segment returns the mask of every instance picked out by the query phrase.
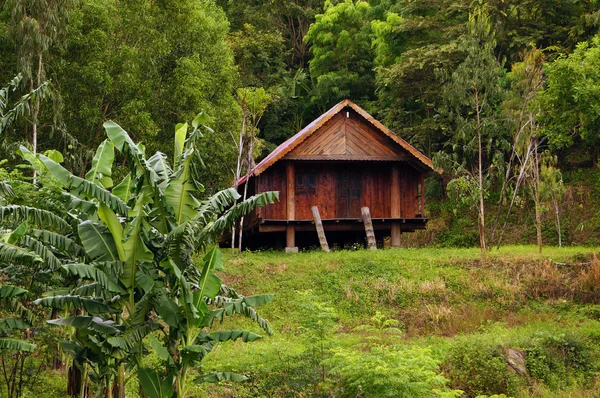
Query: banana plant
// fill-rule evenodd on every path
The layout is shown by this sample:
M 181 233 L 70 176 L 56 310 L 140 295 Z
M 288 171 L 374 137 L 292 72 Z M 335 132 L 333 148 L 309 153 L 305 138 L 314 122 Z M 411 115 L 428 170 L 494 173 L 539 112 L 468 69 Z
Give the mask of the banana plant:
M 173 261 L 164 264 L 166 289 L 157 290 L 156 311 L 168 325 L 168 332 L 164 333 L 162 341 L 153 337 L 150 343 L 152 349 L 161 360 L 165 370 L 162 375 L 154 370 L 141 367 L 138 371 L 138 377 L 144 391 L 152 398 L 187 397 L 190 379 L 190 370 L 195 369 L 199 374 L 192 381 L 196 383 L 215 382 L 223 380 L 241 381 L 246 380 L 245 376 L 228 372 L 202 373 L 201 362 L 217 343 L 238 340 L 250 343 L 262 337 L 257 334 L 242 330 L 224 330 L 213 332 L 208 331 L 216 320 L 222 321 L 224 317 L 239 314 L 245 315 L 253 320 L 268 334 L 272 333 L 269 323 L 260 316 L 253 307 L 271 302 L 273 295 L 267 294 L 245 297 L 238 294 L 233 289 L 225 287 L 214 271 L 223 270 L 222 254 L 218 248 L 214 247 L 204 254 L 202 268 L 189 267 L 182 269 Z M 167 294 L 168 290 L 174 293 Z
M 0 318 L 0 355 L 2 359 L 2 376 L 4 383 L 0 383 L 0 394 L 4 394 L 2 385 L 6 386 L 6 396 L 10 398 L 15 397 L 21 397 L 22 391 L 24 373 L 23 369 L 27 356 L 34 352 L 36 347 L 27 336 L 27 330 L 34 326 L 36 317 L 23 303 L 23 299 L 28 295 L 28 291 L 19 287 L 10 285 L 2 285 L 0 288 L 0 313 L 10 316 L 4 318 Z
M 259 337 L 249 333 L 211 334 L 206 332 L 218 315 L 207 308 L 226 301 L 217 297 L 221 283 L 213 271 L 223 268 L 220 253 L 215 245 L 217 237 L 255 207 L 273 203 L 279 195 L 269 191 L 233 205 L 240 197 L 236 190 L 227 189 L 202 200 L 203 188 L 197 177 L 201 161 L 196 145 L 209 118 L 201 112 L 190 125 L 180 124 L 175 127 L 173 161 L 169 162 L 167 156 L 159 152 L 147 158 L 143 145 L 135 143 L 120 125 L 109 121 L 104 126 L 108 138 L 98 147 L 90 169 L 83 179 L 74 175 L 54 160 L 41 154 L 36 157 L 23 146 L 20 154 L 42 173 L 50 174 L 60 183 L 69 202 L 69 216 L 76 221 L 76 241 L 85 251 L 85 258 L 61 265 L 61 271 L 77 279 L 77 283 L 65 292 L 41 298 L 36 303 L 53 308 L 70 308 L 79 315 L 51 320 L 52 324 L 75 328 L 78 332 L 73 341 L 65 342 L 63 347 L 74 355 L 78 364 L 89 366 L 95 379 L 101 380 L 106 392 L 111 375 L 122 376 L 124 364 L 138 369 L 141 388 L 149 397 L 158 396 L 151 386 L 156 384 L 158 375 L 143 367 L 144 339 L 148 337 L 168 365 L 167 377 L 160 377 L 161 397 L 185 396 L 188 369 L 204 357 L 190 348 L 188 354 L 172 352 L 174 341 L 185 342 L 184 347 L 208 347 L 216 342 L 240 338 L 251 341 Z M 115 185 L 112 167 L 116 157 L 123 157 L 129 173 Z M 269 295 L 238 304 L 241 313 L 251 314 L 249 303 L 260 304 L 270 301 Z M 147 336 L 162 329 L 166 351 L 159 348 L 158 338 Z M 206 253 L 202 267 L 196 267 L 193 256 L 198 252 Z M 206 376 L 204 381 L 215 381 L 229 376 Z M 222 308 L 222 316 L 236 312 Z M 268 328 L 268 323 L 260 318 L 263 325 Z M 122 385 L 118 395 L 125 393 Z

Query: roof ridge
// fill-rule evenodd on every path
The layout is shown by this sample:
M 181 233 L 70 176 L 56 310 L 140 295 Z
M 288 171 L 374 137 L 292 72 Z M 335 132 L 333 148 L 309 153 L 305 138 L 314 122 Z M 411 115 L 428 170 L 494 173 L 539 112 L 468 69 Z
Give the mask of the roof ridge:
M 339 102 L 306 126 L 301 130 L 285 141 L 276 148 L 260 162 L 246 175 L 239 180 L 239 184 L 244 183 L 249 176 L 260 174 L 290 152 L 314 133 L 323 125 L 347 106 L 351 107 L 355 111 L 378 130 L 380 131 L 406 150 L 426 166 L 433 170 L 435 170 L 430 159 L 423 154 L 376 119 L 362 108 L 349 99 L 345 99 Z

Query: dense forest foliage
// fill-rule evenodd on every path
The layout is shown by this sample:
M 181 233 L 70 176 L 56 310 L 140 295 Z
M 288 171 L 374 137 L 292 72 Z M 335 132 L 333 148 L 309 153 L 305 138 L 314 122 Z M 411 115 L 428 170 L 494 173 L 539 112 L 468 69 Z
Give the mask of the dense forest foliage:
M 170 127 L 203 111 L 213 119 L 200 148 L 207 161 L 201 175 L 207 194 L 228 186 L 251 165 L 331 106 L 345 98 L 351 98 L 437 163 L 444 170 L 443 179 L 431 179 L 426 193 L 435 202 L 449 193 L 453 208 L 463 208 L 470 216 L 451 228 L 479 228 L 479 244 L 483 247 L 501 242 L 499 230 L 510 226 L 511 215 L 526 203 L 534 203 L 531 225 L 537 224 L 538 241 L 547 224 L 560 223 L 561 184 L 563 171 L 596 166 L 600 113 L 597 103 L 600 8 L 595 1 L 411 1 L 381 0 L 365 1 L 275 0 L 271 1 L 179 0 L 173 2 L 89 0 L 5 0 L 0 15 L 0 81 L 8 82 L 21 73 L 22 80 L 6 99 L 11 102 L 48 81 L 46 93 L 32 101 L 27 117 L 5 128 L 1 156 L 15 163 L 14 152 L 19 143 L 30 143 L 38 150 L 58 149 L 64 156 L 66 167 L 83 173 L 103 135 L 102 124 L 107 118 L 117 122 L 151 149 L 171 153 L 161 145 L 169 138 Z M 247 111 L 249 101 L 242 90 L 263 90 L 261 117 Z M 568 236 L 590 218 L 585 216 L 555 235 L 583 243 Z M 239 147 L 252 153 L 235 170 Z M 476 238 L 466 236 L 460 244 L 477 244 Z M 544 239 L 557 244 L 557 239 L 544 232 Z M 256 123 L 242 123 L 251 116 Z

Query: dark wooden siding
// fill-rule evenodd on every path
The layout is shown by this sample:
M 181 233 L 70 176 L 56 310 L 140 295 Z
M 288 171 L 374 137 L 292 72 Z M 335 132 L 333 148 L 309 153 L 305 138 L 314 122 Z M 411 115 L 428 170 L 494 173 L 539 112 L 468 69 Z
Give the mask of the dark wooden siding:
M 361 218 L 360 209 L 364 206 L 369 207 L 372 218 L 389 218 L 391 214 L 391 172 L 392 164 L 388 162 L 317 162 L 300 161 L 294 162 L 296 179 L 295 198 L 295 220 L 312 220 L 311 206 L 318 206 L 322 219 Z M 285 161 L 270 168 L 258 177 L 259 192 L 271 190 L 280 192 L 280 201 L 260 210 L 261 219 L 286 220 L 286 184 Z M 405 162 L 400 163 L 401 218 L 414 218 L 419 214 L 418 189 L 421 177 L 419 172 Z M 306 184 L 314 177 L 315 181 L 310 181 L 311 187 Z
M 272 205 L 268 205 L 260 210 L 261 218 L 265 219 L 286 220 L 286 202 L 287 198 L 286 191 L 286 183 L 285 164 L 281 163 L 273 166 L 264 173 L 258 176 L 258 183 L 260 192 L 273 191 L 279 191 L 279 201 Z

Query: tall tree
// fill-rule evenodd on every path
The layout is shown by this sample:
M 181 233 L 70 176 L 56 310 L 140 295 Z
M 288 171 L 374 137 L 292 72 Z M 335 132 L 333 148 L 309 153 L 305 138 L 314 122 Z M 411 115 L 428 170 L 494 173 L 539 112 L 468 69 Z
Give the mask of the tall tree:
M 545 71 L 548 77 L 548 82 L 547 86 L 538 97 L 538 103 L 542 112 L 539 118 L 540 126 L 554 148 L 566 148 L 576 143 L 583 143 L 591 150 L 595 150 L 600 142 L 600 109 L 597 104 L 600 103 L 600 36 L 595 36 L 592 41 L 579 43 L 573 54 L 563 55 L 555 61 L 545 65 Z
M 65 112 L 64 118 L 67 130 L 81 141 L 94 146 L 101 142 L 103 137 L 102 122 L 109 118 L 118 121 L 137 139 L 143 139 L 150 150 L 163 150 L 162 143 L 169 139 L 166 132 L 180 120 L 192 120 L 200 110 L 214 117 L 213 131 L 205 131 L 206 140 L 199 143 L 199 150 L 210 155 L 213 159 L 202 172 L 206 190 L 213 193 L 220 187 L 230 186 L 231 171 L 235 166 L 235 148 L 230 142 L 230 133 L 238 130 L 240 110 L 234 96 L 237 75 L 232 51 L 227 42 L 228 23 L 224 12 L 211 0 L 180 0 L 168 2 L 159 2 L 147 0 L 124 2 L 112 0 L 82 0 L 72 15 L 66 49 L 61 55 L 62 61 L 55 65 L 56 76 L 54 81 L 61 89 Z M 171 156 L 170 146 L 164 151 Z
M 375 91 L 373 65 L 373 58 L 371 46 L 370 12 L 371 8 L 367 2 L 360 0 L 345 0 L 334 5 L 331 1 L 327 0 L 324 7 L 324 13 L 316 16 L 316 21 L 311 26 L 306 36 L 307 42 L 311 45 L 310 50 L 313 57 L 308 64 L 311 76 L 316 82 L 315 89 L 312 100 L 318 107 L 320 111 L 324 111 L 333 104 L 344 98 L 351 98 L 356 101 L 371 101 L 374 97 Z
M 234 188 L 237 189 L 242 170 L 245 170 L 246 182 L 244 185 L 244 191 L 242 196 L 242 200 L 246 200 L 249 185 L 250 173 L 255 164 L 256 152 L 260 151 L 258 135 L 259 131 L 258 126 L 263 115 L 273 98 L 262 88 L 241 88 L 237 90 L 238 96 L 242 110 L 242 129 L 240 132 L 238 147 L 238 160 L 236 173 L 234 181 Z M 244 216 L 239 221 L 239 230 L 238 253 L 242 250 L 242 236 Z M 235 242 L 235 228 L 234 226 L 232 238 L 232 252 Z
M 21 0 L 11 0 L 6 4 L 11 10 L 11 20 L 9 26 L 17 51 L 18 70 L 23 75 L 24 83 L 30 92 L 39 87 L 47 79 L 46 70 L 52 50 L 63 42 L 67 24 L 67 19 L 72 6 L 72 0 L 37 0 L 33 1 Z M 36 96 L 32 104 L 30 121 L 32 129 L 31 140 L 34 154 L 38 148 L 38 130 L 40 111 L 40 97 Z
M 504 152 L 507 146 L 503 136 L 503 132 L 499 125 L 498 105 L 502 95 L 500 79 L 504 71 L 494 55 L 495 41 L 492 27 L 488 15 L 480 9 L 471 14 L 467 25 L 468 33 L 459 41 L 459 48 L 465 55 L 464 61 L 455 69 L 442 89 L 442 95 L 446 106 L 443 112 L 451 120 L 453 127 L 448 145 L 452 155 L 441 154 L 441 158 L 446 160 L 446 164 L 457 178 L 455 186 L 466 188 L 464 194 L 472 198 L 472 205 L 477 209 L 480 246 L 482 251 L 487 251 L 485 201 L 491 182 L 493 167 L 504 164 Z
M 545 81 L 543 66 L 545 58 L 544 54 L 541 50 L 534 48 L 525 53 L 521 62 L 513 64 L 511 72 L 507 76 L 511 86 L 502 105 L 503 116 L 512 135 L 512 146 L 500 192 L 498 206 L 498 212 L 492 230 L 491 242 L 499 247 L 517 196 L 524 185 L 530 186 L 534 198 L 538 236 L 538 244 L 541 251 L 541 216 L 540 191 L 540 131 L 537 119 L 540 112 L 536 99 Z M 497 228 L 501 219 L 500 215 L 507 198 L 507 192 L 512 192 L 506 215 L 497 240 L 495 240 Z

